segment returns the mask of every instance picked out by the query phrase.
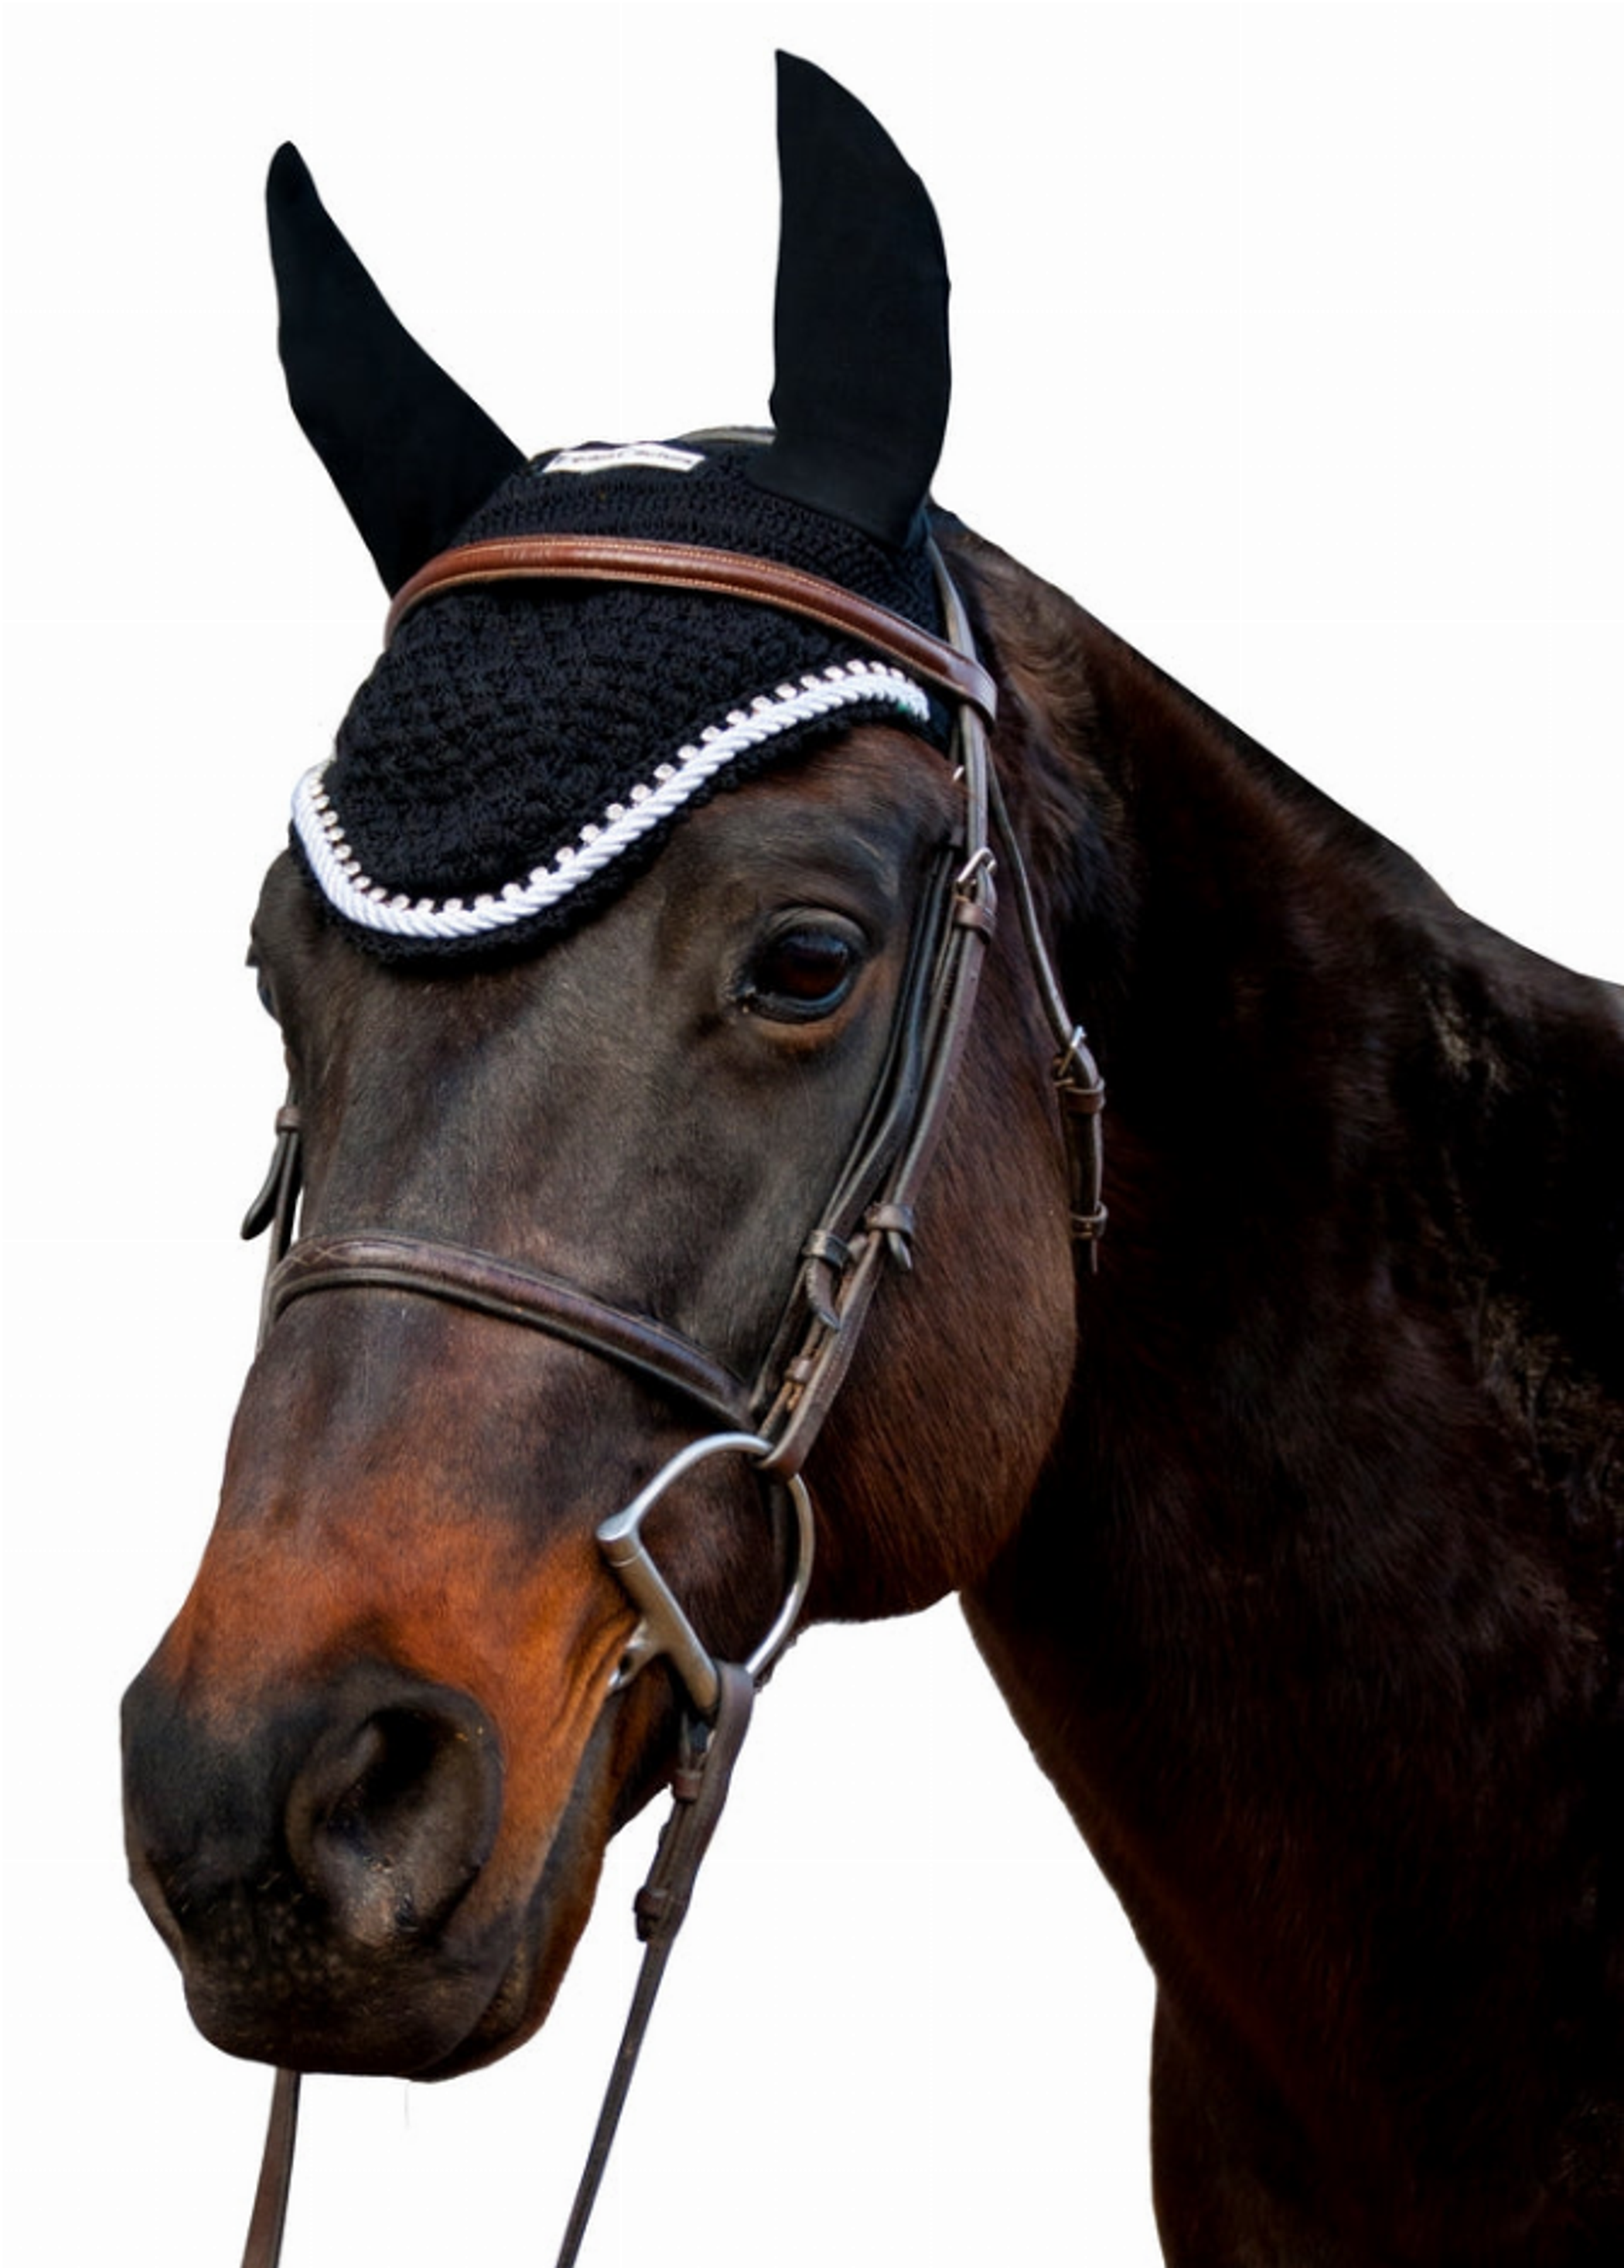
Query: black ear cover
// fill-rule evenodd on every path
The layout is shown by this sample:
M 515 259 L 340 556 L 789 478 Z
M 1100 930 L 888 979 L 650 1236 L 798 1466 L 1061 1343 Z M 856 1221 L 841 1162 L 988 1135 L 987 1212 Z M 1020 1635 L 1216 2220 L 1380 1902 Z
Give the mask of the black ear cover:
M 871 114 L 832 78 L 810 63 L 782 53 L 778 58 L 778 121 L 783 210 L 775 320 L 775 375 L 771 406 L 775 436 L 753 475 L 761 485 L 845 519 L 890 545 L 901 547 L 916 535 L 945 430 L 951 381 L 947 314 L 949 283 L 939 225 L 924 187 Z
M 279 347 L 294 413 L 332 478 L 392 593 L 451 541 L 459 527 L 525 460 L 523 453 L 403 328 L 323 206 L 303 159 L 290 143 L 276 151 L 267 184 L 268 218 L 280 312 Z

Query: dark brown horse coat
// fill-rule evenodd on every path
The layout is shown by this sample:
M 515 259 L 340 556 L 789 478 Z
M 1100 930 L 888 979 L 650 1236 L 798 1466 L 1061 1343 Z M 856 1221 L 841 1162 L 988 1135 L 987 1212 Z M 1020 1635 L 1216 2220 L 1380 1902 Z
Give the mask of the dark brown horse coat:
M 1624 2250 L 1618 1565 L 1624 1373 L 1624 1054 L 1618 995 L 1527 955 L 1461 916 L 1416 868 L 996 550 L 942 526 L 1003 694 L 995 750 L 1072 1004 L 1094 1038 L 1112 1092 L 1110 1244 L 1099 1276 L 1075 1278 L 1043 1032 L 1017 938 L 1001 936 L 908 1278 L 889 1285 L 812 1473 L 821 1515 L 814 1616 L 904 1612 L 955 1590 L 1018 1721 L 1120 1892 L 1159 1977 L 1154 2118 L 1157 2214 L 1173 2263 L 1598 2268 Z M 654 1678 L 604 1700 L 633 1616 L 592 1550 L 592 1528 L 685 1434 L 681 1414 L 589 1356 L 413 1300 L 346 1293 L 290 1310 L 255 1364 L 235 1430 L 220 1518 L 190 1599 L 129 1699 L 130 1817 L 135 1872 L 206 2032 L 235 2051 L 319 2067 L 449 2075 L 507 2051 L 541 2021 L 586 1913 L 605 1838 L 661 1781 L 672 1708 Z M 939 757 L 872 726 L 695 814 L 624 898 L 540 957 L 432 977 L 372 963 L 336 932 L 285 860 L 267 884 L 254 946 L 307 1114 L 307 1233 L 377 1223 L 455 1238 L 577 1277 L 744 1364 L 770 1327 L 816 1182 L 862 1108 L 900 981 L 908 919 L 952 807 Z M 872 942 L 851 998 L 813 1028 L 719 1013 L 717 982 L 782 902 L 837 904 Z M 741 1652 L 773 1603 L 749 1484 L 713 1476 L 673 1499 L 661 1553 L 709 1645 Z
M 1624 1420 L 1624 1070 L 1619 995 L 1530 955 L 1461 915 L 1407 858 L 1307 787 L 1054 593 L 976 547 L 976 586 L 1024 722 L 1023 796 L 1041 781 L 1054 843 L 1084 846 L 1065 875 L 1070 980 L 1100 1036 L 1113 1095 L 1111 1263 L 1081 1301 L 1077 1386 L 1050 1476 L 1016 1540 L 966 1600 L 973 1627 L 1021 1723 L 1127 1902 L 1161 1981 L 1155 2073 L 1158 2213 L 1175 2260 L 1606 2260 L 1624 2240 L 1619 1566 Z

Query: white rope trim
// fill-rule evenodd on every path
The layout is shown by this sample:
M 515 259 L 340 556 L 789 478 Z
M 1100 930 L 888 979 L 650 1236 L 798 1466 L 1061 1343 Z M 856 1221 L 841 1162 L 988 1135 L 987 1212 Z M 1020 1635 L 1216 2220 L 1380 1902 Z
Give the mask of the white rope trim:
M 650 782 L 636 785 L 529 877 L 473 899 L 415 900 L 376 883 L 362 871 L 323 784 L 331 758 L 303 777 L 293 796 L 292 821 L 312 871 L 327 898 L 344 918 L 374 932 L 428 941 L 467 938 L 500 931 L 555 905 L 635 842 L 682 807 L 700 787 L 747 750 L 806 722 L 859 702 L 884 699 L 917 723 L 927 721 L 930 704 L 923 689 L 893 666 L 855 659 L 788 685 L 729 715 L 724 726 L 707 728 L 697 744 L 682 747 L 672 761 L 656 766 Z

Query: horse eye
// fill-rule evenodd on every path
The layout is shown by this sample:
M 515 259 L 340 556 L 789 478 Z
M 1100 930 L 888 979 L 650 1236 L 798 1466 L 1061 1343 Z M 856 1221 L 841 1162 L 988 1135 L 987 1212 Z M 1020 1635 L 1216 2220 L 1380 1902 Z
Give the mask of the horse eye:
M 860 949 L 853 937 L 822 925 L 797 924 L 783 930 L 768 940 L 752 964 L 740 994 L 741 1005 L 780 1020 L 806 1020 L 832 1012 L 849 992 L 860 961 Z

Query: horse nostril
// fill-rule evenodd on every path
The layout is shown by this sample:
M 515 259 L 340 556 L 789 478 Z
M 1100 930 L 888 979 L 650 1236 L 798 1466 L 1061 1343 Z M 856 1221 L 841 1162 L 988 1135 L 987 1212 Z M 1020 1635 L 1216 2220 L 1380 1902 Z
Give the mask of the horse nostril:
M 320 1738 L 293 1781 L 285 1811 L 289 1850 L 300 1875 L 327 1901 L 335 1924 L 356 1942 L 375 1948 L 423 1933 L 444 1919 L 489 1857 L 500 1815 L 502 1771 L 494 1731 L 472 1699 L 445 1688 L 415 1687 L 333 1727 Z

